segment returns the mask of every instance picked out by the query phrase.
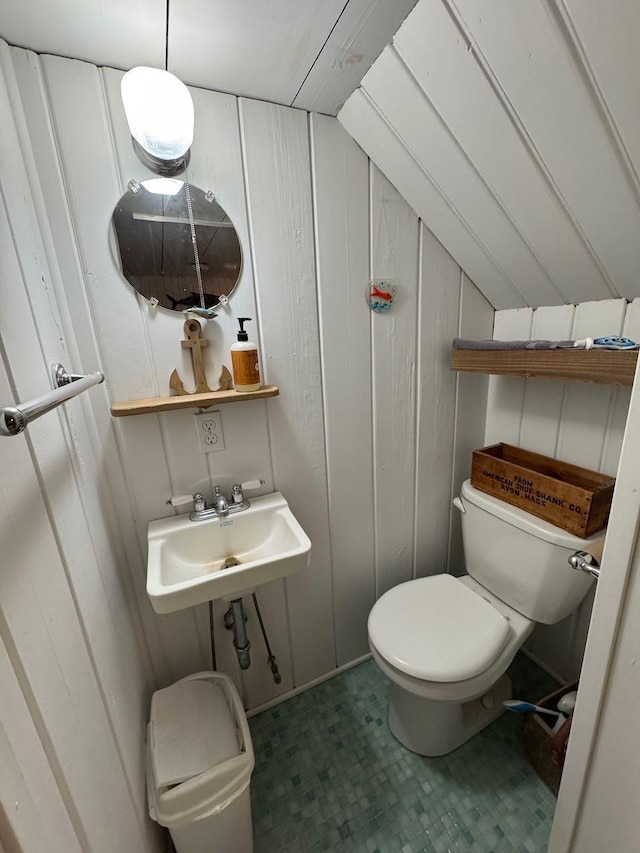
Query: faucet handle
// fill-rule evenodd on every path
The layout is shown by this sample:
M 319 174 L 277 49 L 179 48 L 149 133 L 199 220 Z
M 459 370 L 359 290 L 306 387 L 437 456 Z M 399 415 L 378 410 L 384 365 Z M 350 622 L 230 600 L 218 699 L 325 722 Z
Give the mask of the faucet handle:
M 235 484 L 232 489 L 232 500 L 234 504 L 240 504 L 244 502 L 244 490 L 246 489 L 250 490 L 259 488 L 265 484 L 265 480 L 261 479 L 257 479 L 255 480 L 247 481 L 240 484 Z
M 166 504 L 175 507 L 180 506 L 186 503 L 192 502 L 194 500 L 194 496 L 189 494 L 190 495 L 184 495 L 172 496 L 166 500 Z
M 193 495 L 183 495 L 173 496 L 166 500 L 166 504 L 175 507 L 183 505 L 187 503 L 193 502 L 195 511 L 200 511 L 204 509 L 204 497 L 200 492 Z
M 242 490 L 252 490 L 260 488 L 265 485 L 266 480 L 262 479 L 257 479 L 244 482 L 240 486 Z

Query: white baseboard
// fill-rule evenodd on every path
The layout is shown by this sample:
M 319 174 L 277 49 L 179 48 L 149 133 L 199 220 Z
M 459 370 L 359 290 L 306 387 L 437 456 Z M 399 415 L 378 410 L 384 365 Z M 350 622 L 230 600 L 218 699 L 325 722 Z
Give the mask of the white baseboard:
M 552 668 L 542 659 L 525 647 L 521 647 L 520 651 L 544 671 L 562 685 L 569 683 L 569 680 L 564 677 Z
M 246 712 L 248 718 L 271 708 L 287 700 L 332 678 L 368 660 L 372 657 L 371 653 L 367 653 L 359 658 L 332 670 L 327 673 L 292 690 L 280 695 L 269 701 Z

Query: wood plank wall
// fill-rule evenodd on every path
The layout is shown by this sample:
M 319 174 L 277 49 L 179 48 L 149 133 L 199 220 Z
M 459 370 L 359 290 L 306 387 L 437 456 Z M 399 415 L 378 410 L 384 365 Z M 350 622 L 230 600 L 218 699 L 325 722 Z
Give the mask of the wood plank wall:
M 599 4 L 593 0 L 534 0 L 525 4 L 505 0 L 420 0 L 338 115 L 341 123 L 394 184 L 496 309 L 545 306 L 640 295 L 639 192 L 640 152 L 635 111 L 640 85 L 633 37 L 640 17 L 635 3 Z
M 210 378 L 227 362 L 238 316 L 251 316 L 261 349 L 264 381 L 281 386 L 278 399 L 222 408 L 226 450 L 201 456 L 190 411 L 109 421 L 103 396 L 92 401 L 99 429 L 100 463 L 113 491 L 135 598 L 159 685 L 211 665 L 206 606 L 162 617 L 154 615 L 144 590 L 147 521 L 167 515 L 166 497 L 258 477 L 265 479 L 264 492 L 281 489 L 314 542 L 309 570 L 259 589 L 265 621 L 283 678 L 279 687 L 273 683 L 249 598 L 247 608 L 254 663 L 246 673 L 239 672 L 229 633 L 223 629 L 224 603 L 215 603 L 216 663 L 235 678 L 248 708 L 255 708 L 368 653 L 365 621 L 375 597 L 402 579 L 447 570 L 452 476 L 468 471 L 468 447 L 481 444 L 484 428 L 483 377 L 457 378 L 449 372 L 449 344 L 461 325 L 467 335 L 490 336 L 494 311 L 394 188 L 333 118 L 194 88 L 196 132 L 189 175 L 194 184 L 212 190 L 237 227 L 244 252 L 243 276 L 227 310 L 206 326 Z M 119 275 L 107 240 L 112 209 L 130 179 L 147 177 L 132 151 L 119 96 L 120 71 L 15 49 L 11 53 L 34 165 L 42 192 L 42 218 L 48 222 L 84 364 L 94 366 L 98 353 L 110 400 L 166 393 L 169 374 L 175 365 L 189 377 L 189 367 L 179 346 L 184 318 L 165 311 L 152 312 Z M 393 277 L 398 287 L 397 307 L 389 316 L 372 315 L 364 299 L 369 278 Z M 469 417 L 460 445 L 454 439 L 455 413 L 480 398 L 476 419 Z M 459 550 L 459 527 L 454 528 L 453 547 Z
M 630 389 L 509 377 L 490 377 L 485 438 L 486 445 L 503 441 L 611 475 L 616 475 L 630 398 Z M 569 339 L 623 334 L 640 341 L 640 298 L 628 303 L 623 298 L 570 305 L 497 311 L 495 315 L 494 339 Z M 587 597 L 577 612 L 555 626 L 537 626 L 525 646 L 554 671 L 568 679 L 578 677 L 582 661 L 593 600 L 594 589 Z
M 133 598 L 125 546 L 106 473 L 100 424 L 86 398 L 76 400 L 34 422 L 23 436 L 0 439 L 0 661 L 2 692 L 0 713 L 0 838 L 7 851 L 95 850 L 160 851 L 160 833 L 146 815 L 144 741 L 150 691 L 154 681 L 147 645 Z M 61 360 L 69 370 L 93 370 L 101 365 L 97 351 L 82 358 L 70 319 L 72 293 L 65 292 L 47 224 L 9 48 L 0 43 L 0 101 L 4 118 L 0 148 L 0 397 L 3 406 L 37 397 L 50 388 L 50 363 Z M 93 404 L 108 405 L 104 387 L 91 390 Z M 108 478 L 116 481 L 122 472 L 111 470 Z

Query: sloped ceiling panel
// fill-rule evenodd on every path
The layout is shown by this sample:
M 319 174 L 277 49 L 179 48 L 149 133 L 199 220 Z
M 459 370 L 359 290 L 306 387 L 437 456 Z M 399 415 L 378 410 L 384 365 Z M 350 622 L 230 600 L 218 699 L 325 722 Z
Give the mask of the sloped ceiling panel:
M 18 0 L 0 0 L 0 35 L 10 43 L 39 52 L 78 59 L 126 70 L 137 65 L 166 66 L 187 84 L 335 115 L 411 10 L 417 0 L 235 0 Z
M 294 4 L 287 0 L 237 2 L 237 0 L 181 0 L 169 4 L 169 69 L 188 84 L 275 102 L 290 104 L 294 99 L 310 68 L 344 7 L 344 0 L 325 0 L 321 5 L 314 0 L 301 0 Z
M 183 80 L 194 85 L 335 115 L 414 6 L 415 0 L 271 0 L 181 0 L 169 3 L 169 68 Z
M 501 0 L 421 0 L 339 114 L 340 121 L 390 179 L 497 309 L 570 303 L 622 296 L 631 299 L 640 295 L 640 112 L 640 83 L 632 34 L 640 27 L 640 8 L 618 0 L 611 5 L 589 0 L 534 0 L 525 4 Z
M 49 53 L 129 70 L 137 64 L 165 68 L 166 0 L 18 0 L 0 0 L 0 35 L 11 44 L 28 48 L 41 53 Z
M 300 88 L 292 106 L 336 116 L 344 102 L 358 86 L 363 76 L 391 39 L 415 4 L 417 0 L 349 0 Z

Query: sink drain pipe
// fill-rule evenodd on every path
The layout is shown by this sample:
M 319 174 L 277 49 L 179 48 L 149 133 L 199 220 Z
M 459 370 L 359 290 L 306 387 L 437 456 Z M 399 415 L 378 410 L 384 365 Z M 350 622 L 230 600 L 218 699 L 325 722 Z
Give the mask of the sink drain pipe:
M 231 600 L 231 605 L 225 616 L 225 627 L 229 630 L 233 630 L 233 643 L 241 669 L 246 670 L 251 666 L 250 651 L 250 642 L 247 634 L 246 625 L 247 617 L 245 613 L 242 599 Z M 281 684 L 282 678 L 275 657 L 272 652 L 255 591 L 252 595 L 254 605 L 267 652 L 269 665 L 275 684 Z
M 246 620 L 242 598 L 231 600 L 231 611 L 233 623 L 233 642 L 237 655 L 241 670 L 246 670 L 251 666 L 250 651 L 250 643 L 246 628 Z

